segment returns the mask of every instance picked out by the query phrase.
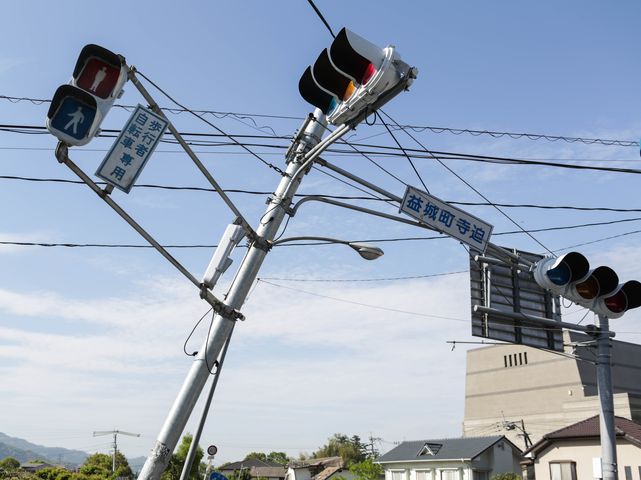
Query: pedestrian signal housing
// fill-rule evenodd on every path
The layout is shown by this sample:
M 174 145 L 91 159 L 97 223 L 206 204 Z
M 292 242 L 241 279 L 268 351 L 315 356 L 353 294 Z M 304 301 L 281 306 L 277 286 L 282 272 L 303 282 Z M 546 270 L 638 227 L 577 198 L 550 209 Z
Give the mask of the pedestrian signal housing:
M 299 92 L 306 101 L 318 108 L 326 115 L 329 122 L 336 125 L 342 124 L 361 116 L 363 112 L 370 113 L 409 86 L 417 74 L 417 70 L 403 62 L 393 46 L 381 48 L 343 27 L 330 47 L 322 52 L 314 64 L 306 69 L 299 82 Z
M 99 133 L 101 124 L 116 99 L 122 94 L 122 90 L 127 80 L 128 72 L 124 57 L 116 54 L 100 46 L 91 44 L 83 48 L 78 58 L 69 84 L 59 87 L 54 96 L 47 115 L 46 125 L 48 130 L 61 141 L 70 146 L 77 146 L 86 144 Z
M 608 318 L 619 318 L 628 310 L 641 306 L 641 283 L 633 280 L 620 284 L 618 276 L 614 270 L 607 266 L 600 266 L 591 270 L 588 259 L 578 252 L 571 252 L 558 258 L 547 257 L 536 263 L 533 269 L 534 279 L 540 286 L 549 290 L 554 294 L 559 295 Z

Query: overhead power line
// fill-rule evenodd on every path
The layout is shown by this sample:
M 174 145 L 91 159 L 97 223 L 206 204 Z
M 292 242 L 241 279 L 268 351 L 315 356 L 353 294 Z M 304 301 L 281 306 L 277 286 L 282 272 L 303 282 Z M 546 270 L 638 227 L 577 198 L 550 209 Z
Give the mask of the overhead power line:
M 341 142 L 351 148 L 351 150 L 335 147 L 328 148 L 327 153 L 342 155 L 361 155 L 387 174 L 402 183 L 406 183 L 373 160 L 371 156 L 390 157 L 400 157 L 420 159 L 468 161 L 483 163 L 510 165 L 539 166 L 540 167 L 633 174 L 641 174 L 641 170 L 637 169 L 586 165 L 568 162 L 633 162 L 638 163 L 639 159 L 567 159 L 565 164 L 558 159 L 531 159 L 504 157 L 432 150 L 369 144 Z M 282 151 L 288 148 L 288 144 L 282 144 L 247 142 L 248 139 L 256 139 L 290 141 L 292 137 L 285 135 L 245 135 L 192 132 L 181 132 L 182 136 L 221 138 L 230 138 L 230 142 L 195 140 L 188 141 L 191 146 L 206 147 L 217 147 L 240 146 L 249 152 L 248 148 L 268 148 Z M 21 134 L 49 134 L 44 126 L 0 124 L 0 131 Z M 115 138 L 120 130 L 104 129 L 99 136 L 106 138 Z M 2 149 L 29 150 L 50 150 L 49 148 L 35 147 L 2 147 Z M 160 141 L 169 144 L 177 144 L 175 140 L 168 137 Z M 104 149 L 90 149 L 98 151 L 108 151 Z M 258 156 L 256 152 L 251 151 L 252 156 Z
M 400 125 L 400 128 L 395 126 L 393 128 L 398 129 L 407 128 L 416 132 L 429 131 L 436 134 L 446 133 L 455 135 L 488 136 L 495 138 L 507 137 L 513 139 L 526 139 L 534 141 L 577 143 L 588 145 L 617 146 L 618 147 L 639 148 L 639 142 L 635 140 L 609 139 L 601 138 L 521 132 L 514 132 L 490 130 L 481 130 L 435 126 Z M 211 115 L 219 119 L 231 117 L 243 120 L 257 118 L 264 118 L 302 121 L 303 117 L 288 115 L 239 112 L 227 112 L 203 109 L 192 109 L 196 114 Z M 19 97 L 0 95 L 0 100 L 5 100 L 12 103 L 27 102 L 37 105 L 51 103 L 51 99 L 41 99 L 26 97 Z M 189 111 L 182 108 L 162 107 L 163 111 L 173 114 L 180 114 Z M 136 109 L 134 105 L 117 104 L 113 106 L 130 111 Z M 255 123 L 258 129 L 271 129 L 271 127 L 262 127 Z
M 0 241 L 0 245 L 15 246 L 65 247 L 70 248 L 137 248 L 141 249 L 154 248 L 153 246 L 144 244 L 84 243 L 56 242 Z M 527 231 L 517 230 L 493 233 L 493 237 L 529 233 L 536 233 L 567 230 L 600 226 L 637 221 L 641 221 L 641 217 L 636 218 L 594 223 L 540 228 Z M 388 238 L 354 240 L 354 242 L 373 243 L 388 243 L 412 241 L 425 241 L 451 238 L 444 235 L 434 235 L 432 236 Z M 580 244 L 553 250 L 556 252 L 568 249 L 640 233 L 641 229 L 627 232 L 598 239 Z M 216 244 L 167 244 L 162 247 L 168 249 L 217 248 Z M 334 242 L 320 241 L 289 243 L 275 246 L 279 248 L 288 248 L 308 246 L 330 245 Z
M 600 206 L 590 207 L 563 205 L 553 205 L 506 203 L 472 202 L 467 201 L 445 200 L 451 204 L 465 206 L 498 206 L 506 208 L 522 208 L 552 210 L 562 210 L 596 212 L 606 212 L 637 213 L 641 212 L 641 208 L 621 208 Z M 0 180 L 9 180 L 39 183 L 54 183 L 84 186 L 85 182 L 78 180 L 72 180 L 57 178 L 42 178 L 7 175 L 0 175 Z M 156 189 L 174 191 L 215 192 L 212 187 L 178 186 L 155 184 L 135 184 L 133 189 Z M 388 199 L 369 196 L 321 194 L 309 193 L 305 194 L 297 193 L 294 198 L 302 198 L 310 196 L 316 197 L 320 196 L 333 199 L 346 200 L 371 201 L 389 203 Z M 231 188 L 222 190 L 226 193 L 233 193 L 262 196 L 270 195 L 274 192 Z M 106 185 L 106 182 L 95 182 L 99 185 Z

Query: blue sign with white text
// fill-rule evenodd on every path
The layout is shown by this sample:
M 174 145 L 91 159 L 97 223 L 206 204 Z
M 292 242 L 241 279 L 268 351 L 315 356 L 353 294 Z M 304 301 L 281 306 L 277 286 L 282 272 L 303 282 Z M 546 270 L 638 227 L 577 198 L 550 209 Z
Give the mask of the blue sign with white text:
M 75 139 L 80 140 L 86 138 L 91 127 L 96 113 L 95 109 L 73 97 L 67 97 L 61 103 L 58 109 L 50 122 L 52 127 Z
M 229 480 L 224 475 L 218 472 L 212 472 L 210 475 L 210 480 Z

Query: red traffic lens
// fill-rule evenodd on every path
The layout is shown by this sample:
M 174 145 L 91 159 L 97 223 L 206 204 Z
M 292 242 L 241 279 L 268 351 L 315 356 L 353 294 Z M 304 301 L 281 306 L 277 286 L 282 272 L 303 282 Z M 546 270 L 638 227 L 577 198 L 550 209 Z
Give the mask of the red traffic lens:
M 603 299 L 605 305 L 611 312 L 615 313 L 619 313 L 624 312 L 627 308 L 627 298 L 625 294 L 621 289 L 616 294 Z

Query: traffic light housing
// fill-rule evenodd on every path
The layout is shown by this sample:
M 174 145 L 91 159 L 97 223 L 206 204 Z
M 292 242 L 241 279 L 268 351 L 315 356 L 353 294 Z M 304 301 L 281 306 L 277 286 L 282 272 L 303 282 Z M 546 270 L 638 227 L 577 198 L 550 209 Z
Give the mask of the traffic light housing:
M 83 48 L 78 58 L 69 84 L 59 87 L 55 93 L 48 111 L 46 125 L 48 130 L 61 141 L 70 146 L 78 146 L 86 144 L 99 133 L 101 123 L 113 105 L 114 101 L 120 96 L 128 75 L 128 70 L 124 58 L 98 45 L 90 44 Z
M 306 101 L 323 111 L 329 122 L 336 125 L 343 124 L 369 113 L 409 86 L 417 74 L 417 70 L 400 60 L 400 56 L 392 45 L 382 49 L 347 29 L 343 28 L 329 47 L 321 53 L 314 64 L 306 69 L 299 82 L 299 92 Z
M 533 269 L 534 279 L 540 286 L 591 310 L 598 314 L 611 318 L 619 318 L 628 310 L 641 306 L 641 283 L 633 279 L 620 285 L 618 276 L 614 270 L 606 266 L 600 266 L 591 270 L 587 258 L 578 252 L 570 252 L 557 258 L 547 257 L 536 263 Z

